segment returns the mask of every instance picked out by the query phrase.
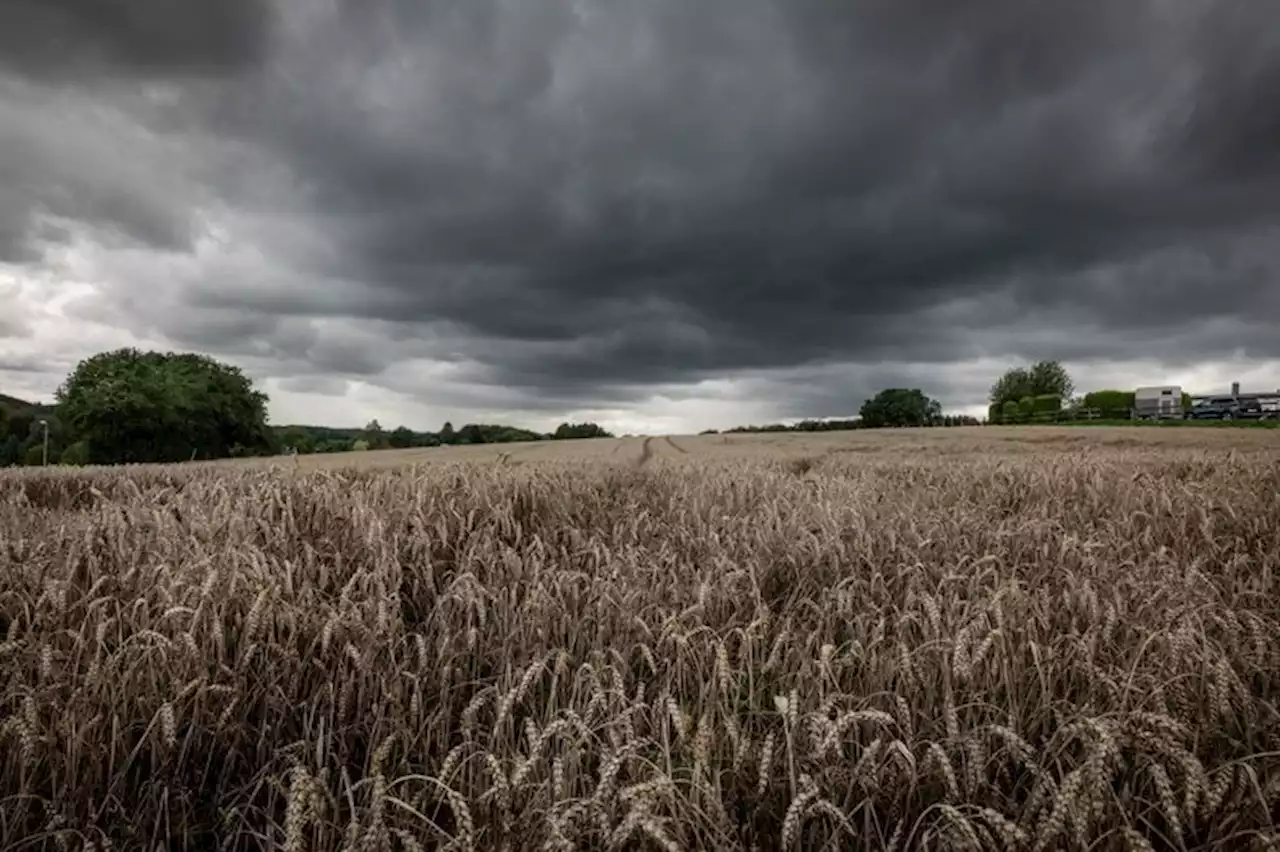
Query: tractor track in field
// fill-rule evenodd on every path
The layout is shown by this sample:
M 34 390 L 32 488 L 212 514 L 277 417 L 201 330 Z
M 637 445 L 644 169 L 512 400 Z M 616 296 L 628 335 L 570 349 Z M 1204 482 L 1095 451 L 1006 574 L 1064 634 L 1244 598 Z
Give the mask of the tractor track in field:
M 665 442 L 673 449 L 680 454 L 687 455 L 689 451 L 675 442 L 670 436 L 664 436 Z

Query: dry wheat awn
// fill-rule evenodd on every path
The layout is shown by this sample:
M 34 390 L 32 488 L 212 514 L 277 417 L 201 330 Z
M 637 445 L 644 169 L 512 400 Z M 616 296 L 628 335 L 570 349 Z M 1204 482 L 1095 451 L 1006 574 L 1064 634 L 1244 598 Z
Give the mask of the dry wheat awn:
M 683 454 L 650 445 L 645 465 L 552 453 L 499 466 L 452 456 L 418 467 L 319 470 L 231 464 L 8 472 L 0 481 L 0 846 L 88 849 L 617 849 L 894 848 L 1238 850 L 1275 842 L 1280 801 L 1280 450 L 1268 435 L 1154 434 L 1149 438 L 987 430 L 906 430 L 878 435 L 814 436 L 801 454 L 781 444 L 680 442 Z M 805 458 L 803 479 L 788 463 Z

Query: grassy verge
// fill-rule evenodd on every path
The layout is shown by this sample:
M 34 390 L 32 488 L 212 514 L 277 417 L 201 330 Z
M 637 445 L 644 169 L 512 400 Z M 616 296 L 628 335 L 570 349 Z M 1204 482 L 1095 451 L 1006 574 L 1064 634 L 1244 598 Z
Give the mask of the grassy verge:
M 1088 427 L 1115 427 L 1120 426 L 1150 428 L 1229 428 L 1280 429 L 1280 420 L 1236 420 L 1228 421 L 1206 420 L 1165 420 L 1151 421 L 1124 419 L 1097 419 L 1091 420 L 1059 421 L 1038 423 L 1012 424 L 1007 425 Z

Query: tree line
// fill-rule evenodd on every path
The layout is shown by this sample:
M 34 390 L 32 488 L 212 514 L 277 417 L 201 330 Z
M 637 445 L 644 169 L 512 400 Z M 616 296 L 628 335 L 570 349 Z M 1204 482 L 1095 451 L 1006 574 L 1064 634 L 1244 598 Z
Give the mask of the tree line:
M 402 425 L 387 431 L 374 419 L 362 429 L 299 425 L 273 427 L 267 423 L 267 397 L 237 368 L 198 354 L 142 351 L 124 347 L 84 359 L 57 389 L 54 406 L 38 406 L 0 395 L 0 466 L 43 463 L 47 453 L 48 463 L 93 464 L 178 461 L 292 453 L 304 454 L 386 449 L 614 437 L 596 423 L 562 423 L 551 434 L 500 424 L 468 423 L 457 429 L 448 421 L 437 431 L 417 431 Z M 1127 419 L 1134 405 L 1134 391 L 1103 389 L 1076 396 L 1073 379 L 1059 361 L 1046 360 L 1006 370 L 990 387 L 987 424 L 1012 424 L 1067 421 L 1082 418 L 1085 411 L 1101 419 Z M 886 388 L 863 402 L 856 418 L 806 419 L 794 424 L 741 425 L 725 431 L 732 433 L 837 431 L 862 428 L 974 426 L 983 422 L 971 416 L 942 414 L 941 404 L 918 388 Z M 1183 393 L 1183 408 L 1190 407 L 1190 396 Z
M 943 415 L 940 403 L 917 388 L 891 388 L 882 390 L 863 403 L 856 419 L 807 420 L 792 424 L 735 427 L 727 432 L 779 432 L 840 430 L 865 428 L 963 426 L 990 424 L 1022 424 L 1040 422 L 1067 422 L 1088 417 L 1100 419 L 1129 419 L 1135 400 L 1135 391 L 1107 389 L 1092 391 L 1076 397 L 1073 378 L 1059 360 L 1043 360 L 1030 365 L 1008 368 L 990 387 L 988 415 L 985 421 L 966 415 Z M 1182 393 L 1183 409 L 1191 407 L 1191 395 Z
M 839 431 L 872 428 L 903 427 L 951 427 L 980 425 L 980 419 L 967 415 L 943 414 L 940 402 L 928 396 L 920 388 L 887 388 L 862 403 L 857 419 L 806 419 L 794 424 L 777 424 L 738 426 L 724 431 L 728 433 L 800 432 Z M 716 433 L 716 430 L 708 430 L 702 434 Z
M 56 391 L 54 406 L 33 405 L 12 397 L 0 397 L 0 465 L 52 463 L 75 464 L 107 464 L 220 459 L 234 457 L 452 445 L 612 437 L 595 423 L 564 423 L 548 434 L 512 426 L 468 423 L 457 429 L 447 422 L 438 432 L 420 432 L 401 426 L 386 432 L 375 419 L 363 429 L 339 429 L 315 426 L 272 427 L 267 419 L 268 396 L 256 388 L 240 369 L 202 355 L 121 348 L 95 355 L 80 362 Z
M 291 425 L 278 429 L 278 442 L 282 451 L 300 454 L 483 444 L 615 437 L 596 423 L 561 423 L 554 432 L 544 433 L 510 425 L 468 423 L 456 429 L 451 422 L 445 422 L 439 431 L 416 431 L 402 425 L 387 432 L 375 418 L 362 429 L 343 429 L 319 426 Z

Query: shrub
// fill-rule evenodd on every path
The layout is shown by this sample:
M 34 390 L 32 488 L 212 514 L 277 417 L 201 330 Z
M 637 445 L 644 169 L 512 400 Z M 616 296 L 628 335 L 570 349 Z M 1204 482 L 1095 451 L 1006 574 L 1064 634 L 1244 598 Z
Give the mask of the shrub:
M 1035 418 L 1036 410 L 1036 405 L 1035 398 L 1028 396 L 1021 399 L 1017 402 L 1019 422 L 1026 423 L 1030 422 Z
M 1084 398 L 1084 407 L 1097 410 L 1104 419 L 1128 418 L 1135 404 L 1135 392 L 1118 390 L 1101 390 L 1087 393 Z
M 369 451 L 369 442 L 363 439 L 357 439 L 352 442 L 351 447 L 351 451 Z
M 69 445 L 62 453 L 60 459 L 60 464 L 64 465 L 81 466 L 89 464 L 90 460 L 89 446 L 85 440 Z
M 1062 408 L 1062 398 L 1054 394 L 1044 394 L 1033 397 L 1033 408 L 1036 419 L 1050 421 L 1056 419 Z

